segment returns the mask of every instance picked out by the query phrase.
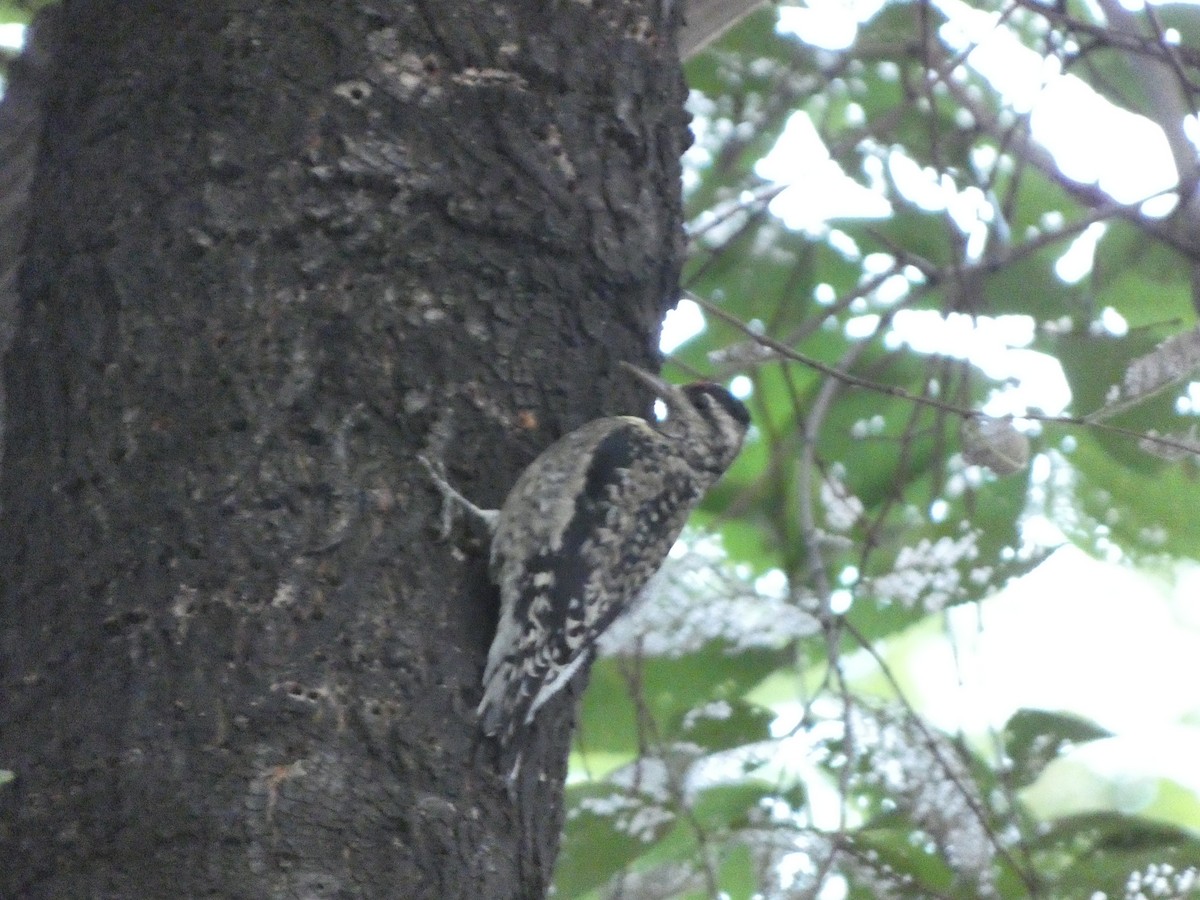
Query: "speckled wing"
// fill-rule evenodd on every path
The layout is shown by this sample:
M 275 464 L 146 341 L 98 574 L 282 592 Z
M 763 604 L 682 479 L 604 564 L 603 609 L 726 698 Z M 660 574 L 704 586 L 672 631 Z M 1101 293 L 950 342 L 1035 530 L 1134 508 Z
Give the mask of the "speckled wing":
M 510 737 L 517 724 L 530 722 L 536 709 L 590 659 L 597 636 L 630 606 L 665 558 L 703 491 L 694 474 L 666 438 L 641 419 L 615 416 L 589 423 L 552 446 L 523 473 L 502 508 L 492 547 L 492 573 L 501 589 L 501 618 L 484 675 L 485 693 L 480 709 L 484 733 Z

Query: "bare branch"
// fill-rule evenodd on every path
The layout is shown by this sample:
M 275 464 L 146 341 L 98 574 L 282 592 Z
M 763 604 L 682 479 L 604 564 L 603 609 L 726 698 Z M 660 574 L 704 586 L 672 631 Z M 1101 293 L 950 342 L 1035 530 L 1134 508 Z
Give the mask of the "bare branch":
M 679 51 L 682 58 L 687 60 L 699 53 L 710 43 L 746 16 L 764 4 L 767 0 L 693 0 L 687 4 L 686 21 L 679 38 Z
M 736 317 L 714 304 L 689 292 L 689 296 L 707 312 L 736 328 L 752 339 L 771 349 L 781 356 L 800 363 L 848 384 L 936 409 L 967 419 L 983 418 L 984 414 L 976 410 L 949 403 L 927 396 L 918 395 L 898 387 L 878 383 L 849 373 L 800 352 L 756 331 Z M 1194 454 L 1195 446 L 1190 442 L 1095 421 L 1091 417 L 1055 416 L 1026 412 L 1016 418 L 1048 424 L 1085 427 L 1127 437 L 1190 454 Z

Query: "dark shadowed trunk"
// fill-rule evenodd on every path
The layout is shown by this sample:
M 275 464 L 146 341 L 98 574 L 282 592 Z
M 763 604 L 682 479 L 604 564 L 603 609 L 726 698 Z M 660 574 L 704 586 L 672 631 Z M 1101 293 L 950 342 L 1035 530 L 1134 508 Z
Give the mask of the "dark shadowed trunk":
M 616 367 L 616 360 L 651 361 L 660 319 L 676 284 L 680 250 L 679 157 L 686 139 L 673 7 L 655 0 L 449 0 L 374 3 L 77 0 L 60 14 L 53 64 L 45 75 L 44 137 L 37 151 L 11 347 L 3 371 L 8 407 L 0 505 L 0 766 L 17 777 L 0 791 L 0 897 L 538 897 L 557 852 L 572 697 L 542 713 L 513 803 L 474 722 L 480 675 L 497 614 L 483 547 L 463 528 L 438 541 L 439 502 L 414 458 L 419 451 L 444 459 L 451 479 L 482 505 L 497 505 L 521 468 L 554 437 L 600 413 L 644 411 L 645 398 Z

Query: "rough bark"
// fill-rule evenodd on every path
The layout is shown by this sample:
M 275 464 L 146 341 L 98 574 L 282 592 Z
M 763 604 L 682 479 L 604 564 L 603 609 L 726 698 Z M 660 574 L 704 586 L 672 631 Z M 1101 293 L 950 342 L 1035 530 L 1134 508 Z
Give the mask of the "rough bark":
M 0 495 L 0 766 L 17 774 L 0 792 L 0 897 L 540 897 L 557 853 L 572 697 L 544 709 L 513 802 L 474 721 L 480 674 L 496 616 L 483 548 L 463 528 L 438 541 L 439 502 L 414 459 L 419 450 L 444 458 L 451 478 L 482 505 L 496 505 L 523 465 L 556 436 L 598 414 L 646 408 L 615 361 L 648 362 L 676 281 L 681 247 L 678 162 L 686 137 L 673 19 L 657 1 L 440 0 L 420 3 L 78 0 L 65 6 L 50 81 L 18 297 L 17 331 L 3 368 L 10 408 Z

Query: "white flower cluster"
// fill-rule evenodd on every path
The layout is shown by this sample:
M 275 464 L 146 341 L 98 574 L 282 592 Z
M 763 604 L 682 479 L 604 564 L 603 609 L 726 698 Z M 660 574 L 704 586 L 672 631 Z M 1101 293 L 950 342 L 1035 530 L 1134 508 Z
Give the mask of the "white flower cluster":
M 718 639 L 729 643 L 732 651 L 756 648 L 779 648 L 798 638 L 819 632 L 819 621 L 789 600 L 780 580 L 780 590 L 769 590 L 764 579 L 753 582 L 746 573 L 735 571 L 717 539 L 685 535 L 663 567 L 646 588 L 639 603 L 605 632 L 599 643 L 600 655 L 611 656 L 637 652 L 652 656 L 679 657 Z
M 733 714 L 733 709 L 726 700 L 715 700 L 688 711 L 685 715 L 683 721 L 683 729 L 686 731 L 696 726 L 699 721 L 704 719 L 721 721 L 729 719 Z
M 978 789 L 957 752 L 947 739 L 933 731 L 921 728 L 908 716 L 893 716 L 856 710 L 852 715 L 850 737 L 859 751 L 865 753 L 869 764 L 868 781 L 876 785 L 900 807 L 907 811 L 913 822 L 933 840 L 947 863 L 955 871 L 979 880 L 979 896 L 990 896 L 995 845 L 991 834 L 979 814 L 983 808 Z
M 656 840 L 676 816 L 667 808 L 669 797 L 669 776 L 665 761 L 650 757 L 644 757 L 627 767 L 612 774 L 609 779 L 614 788 L 613 793 L 600 797 L 585 797 L 576 809 L 571 811 L 572 818 L 582 812 L 587 812 L 610 819 L 615 830 L 647 843 Z
M 1154 351 L 1132 361 L 1125 372 L 1123 389 L 1117 396 L 1128 401 L 1137 401 L 1165 387 L 1182 382 L 1192 375 L 1200 364 L 1200 327 L 1172 336 L 1157 346 Z
M 859 895 L 881 900 L 909 900 L 920 895 L 911 875 L 899 872 L 874 849 L 856 848 L 850 853 L 842 842 L 836 843 L 818 832 L 801 832 L 790 835 L 783 831 L 759 832 L 757 843 L 752 847 L 758 857 L 757 867 L 759 871 L 774 872 L 779 880 L 778 884 L 762 891 L 764 900 L 810 900 L 814 897 L 844 896 L 846 878 L 851 879 Z
M 838 472 L 834 471 L 821 481 L 819 497 L 825 513 L 825 522 L 828 528 L 835 532 L 847 532 L 863 517 L 865 508 L 861 500 L 851 492 L 838 476 Z
M 1126 884 L 1124 900 L 1184 900 L 1184 898 L 1200 896 L 1200 870 L 1194 867 L 1178 870 L 1166 863 L 1149 865 L 1144 871 L 1136 871 L 1131 874 Z M 1092 900 L 1097 900 L 1096 894 Z M 1101 893 L 1100 900 L 1104 900 Z
M 899 603 L 910 609 L 921 603 L 927 612 L 939 611 L 952 602 L 967 598 L 967 588 L 958 565 L 978 558 L 978 531 L 968 528 L 957 540 L 946 535 L 934 542 L 924 538 L 913 547 L 904 547 L 899 552 L 892 572 L 872 579 L 867 587 L 881 604 Z
M 614 829 L 645 843 L 654 842 L 675 818 L 672 812 L 637 795 L 614 792 L 604 797 L 594 797 L 584 798 L 576 809 L 572 810 L 571 816 L 575 817 L 581 812 L 589 812 L 610 820 Z

